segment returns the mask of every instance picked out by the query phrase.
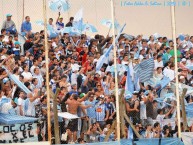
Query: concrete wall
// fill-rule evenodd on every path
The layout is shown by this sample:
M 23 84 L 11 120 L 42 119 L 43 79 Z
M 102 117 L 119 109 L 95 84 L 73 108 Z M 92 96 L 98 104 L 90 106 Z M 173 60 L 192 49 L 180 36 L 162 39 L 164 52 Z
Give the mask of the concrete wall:
M 135 35 L 139 34 L 143 34 L 147 36 L 151 34 L 158 33 L 164 36 L 172 37 L 171 27 L 170 7 L 166 6 L 170 0 L 135 0 L 115 0 L 115 14 L 116 18 L 120 24 L 128 23 L 124 32 Z M 84 10 L 84 21 L 89 23 L 95 25 L 100 33 L 106 35 L 108 32 L 108 28 L 100 24 L 101 19 L 106 18 L 111 18 L 111 9 L 110 0 L 68 0 L 71 6 L 69 11 L 61 14 L 63 15 L 65 24 L 67 22 L 69 17 L 74 15 L 82 6 Z M 177 34 L 181 33 L 193 35 L 193 0 L 185 0 L 187 5 L 183 6 L 182 5 L 183 0 L 178 0 L 176 5 L 176 22 Z M 0 25 L 2 24 L 2 20 L 4 20 L 7 13 L 13 14 L 13 19 L 19 29 L 22 21 L 23 9 L 23 0 L 0 0 Z M 35 24 L 35 20 L 43 20 L 43 0 L 24 0 L 25 3 L 24 8 L 24 15 L 30 15 L 32 24 L 34 31 L 38 31 L 44 28 Z M 134 3 L 135 2 L 139 2 L 144 3 L 147 2 L 150 6 L 126 6 L 126 3 L 130 2 Z M 57 17 L 57 13 L 52 11 L 48 8 L 47 12 L 48 16 L 54 18 L 55 21 Z M 149 4 L 152 1 L 163 4 L 160 6 L 154 6 Z M 88 35 L 94 35 L 93 33 Z M 165 6 L 163 5 L 165 1 Z

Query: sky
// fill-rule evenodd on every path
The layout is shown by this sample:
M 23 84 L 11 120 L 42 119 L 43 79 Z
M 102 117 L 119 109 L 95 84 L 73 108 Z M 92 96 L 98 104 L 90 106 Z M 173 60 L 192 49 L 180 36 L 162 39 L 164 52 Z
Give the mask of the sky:
M 158 33 L 162 36 L 167 36 L 168 38 L 172 38 L 172 30 L 171 21 L 170 4 L 171 6 L 170 0 L 115 0 L 114 6 L 115 10 L 115 18 L 122 26 L 125 22 L 127 24 L 124 31 L 125 33 L 134 35 L 143 34 L 144 36 L 148 36 L 155 33 Z M 61 13 L 64 18 L 64 23 L 67 23 L 70 16 L 74 16 L 77 11 L 81 8 L 83 8 L 84 22 L 94 25 L 97 29 L 99 34 L 107 35 L 109 29 L 101 24 L 101 19 L 111 19 L 111 7 L 110 0 L 67 0 L 70 4 L 70 8 L 67 12 Z M 44 28 L 42 26 L 38 26 L 34 21 L 40 20 L 44 20 L 43 13 L 43 2 L 40 0 L 24 0 L 24 10 L 23 7 L 23 0 L 0 0 L 0 26 L 2 26 L 2 21 L 4 20 L 7 13 L 11 13 L 18 29 L 21 26 L 23 15 L 25 16 L 29 15 L 31 18 L 32 27 L 34 32 L 39 31 Z M 191 0 L 176 0 L 175 16 L 176 18 L 176 33 L 177 35 L 181 33 L 186 34 L 193 35 L 193 1 Z M 47 6 L 47 18 L 52 17 L 55 21 L 57 17 L 57 12 L 51 11 Z M 88 35 L 93 36 L 97 33 L 88 33 Z M 46 4 L 48 5 L 49 0 Z M 184 1 L 187 3 L 182 3 Z M 109 33 L 112 34 L 112 31 Z

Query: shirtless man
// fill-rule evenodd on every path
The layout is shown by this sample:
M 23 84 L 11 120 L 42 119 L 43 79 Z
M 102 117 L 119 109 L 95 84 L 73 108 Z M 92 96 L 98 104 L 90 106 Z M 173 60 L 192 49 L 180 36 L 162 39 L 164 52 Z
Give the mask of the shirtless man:
M 90 92 L 88 92 L 83 98 L 79 99 L 77 94 L 72 94 L 68 100 L 66 102 L 67 106 L 68 104 L 68 109 L 67 109 L 69 113 L 76 115 L 77 115 L 77 113 L 78 107 L 82 107 L 80 108 L 85 109 L 91 107 L 91 105 L 89 105 L 85 106 L 80 103 L 85 100 L 87 97 L 88 95 L 89 97 Z M 69 140 L 75 142 L 77 138 L 78 124 L 78 119 L 73 119 L 69 121 L 67 128 L 68 129 L 70 130 L 69 135 Z

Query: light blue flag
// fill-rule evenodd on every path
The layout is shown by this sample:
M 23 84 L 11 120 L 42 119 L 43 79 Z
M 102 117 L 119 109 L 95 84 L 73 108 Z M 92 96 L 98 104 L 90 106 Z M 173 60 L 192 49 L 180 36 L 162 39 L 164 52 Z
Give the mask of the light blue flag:
M 129 125 L 129 134 L 128 139 L 133 139 L 133 131 L 131 127 Z
M 105 53 L 101 56 L 97 62 L 96 67 L 96 71 L 99 71 L 103 65 L 104 63 L 108 58 L 111 50 L 112 50 L 113 46 L 113 44 L 111 44 L 111 45 Z M 119 32 L 116 38 L 115 39 L 115 43 L 119 38 L 120 36 L 123 31 L 124 27 L 125 29 L 126 24 L 125 23 Z
M 164 76 L 164 77 L 161 81 L 156 84 L 156 86 L 161 86 L 161 88 L 157 91 L 160 91 L 167 86 L 170 81 L 171 81 L 168 77 Z
M 94 26 L 90 24 L 84 24 L 83 27 L 83 31 L 86 32 L 86 31 L 94 33 L 98 31 L 95 26 Z
M 101 22 L 101 24 L 109 28 L 112 28 L 112 21 L 109 19 L 103 19 Z M 119 23 L 115 20 L 114 25 L 115 29 L 119 30 L 120 28 L 120 27 Z
M 130 125 L 129 124 L 128 133 L 128 139 L 131 139 L 132 141 L 133 137 L 133 131 Z M 130 117 L 131 122 L 132 120 L 132 118 Z
M 21 82 L 21 81 L 16 78 L 13 74 L 9 73 L 9 75 L 8 75 L 11 80 L 19 87 L 27 94 L 32 92 Z
M 139 78 L 139 76 L 136 72 L 134 75 L 134 83 L 135 91 L 140 91 Z
M 74 17 L 73 26 L 74 27 L 82 32 L 83 30 L 83 8 L 81 8 L 75 15 Z
M 132 81 L 130 73 L 130 69 L 128 67 L 127 74 L 126 82 L 125 89 L 125 98 L 128 99 L 132 97 L 132 93 L 134 92 L 134 85 Z
M 69 33 L 71 36 L 76 35 L 80 35 L 81 33 L 77 28 L 73 27 L 64 27 L 61 31 L 62 34 L 67 33 Z
M 70 6 L 67 0 L 50 0 L 49 3 L 49 8 L 54 11 L 59 12 L 63 12 L 67 11 L 70 7 Z
M 193 70 L 193 66 L 191 65 L 187 65 L 186 67 L 190 70 L 192 71 Z
M 142 63 L 136 65 L 134 68 L 135 74 L 136 72 L 139 76 L 139 80 L 140 82 L 144 82 L 149 81 L 149 79 L 153 77 L 154 63 L 154 59 L 152 58 L 145 60 L 141 62 Z
M 49 35 L 54 35 L 52 34 L 57 35 L 58 35 L 58 33 L 52 26 L 48 25 L 47 26 L 47 31 Z

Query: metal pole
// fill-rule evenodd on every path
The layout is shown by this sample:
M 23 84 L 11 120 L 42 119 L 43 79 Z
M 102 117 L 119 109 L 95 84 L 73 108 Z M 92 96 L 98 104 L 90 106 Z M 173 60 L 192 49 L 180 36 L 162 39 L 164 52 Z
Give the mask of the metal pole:
M 174 44 L 174 49 L 175 65 L 175 73 L 176 79 L 175 77 L 176 85 L 176 89 L 175 87 L 177 102 L 177 116 L 178 124 L 177 122 L 178 126 L 178 137 L 181 138 L 181 126 L 180 111 L 180 104 L 179 89 L 179 81 L 177 73 L 178 74 L 177 56 L 177 50 L 176 35 L 176 28 L 175 13 L 175 7 L 173 4 L 171 7 L 172 26 L 172 33 Z M 171 0 L 171 3 L 174 3 L 174 0 Z
M 24 16 L 25 10 L 25 0 L 23 0 L 23 5 L 22 18 L 22 23 L 24 21 L 24 17 L 26 16 Z
M 48 140 L 50 143 L 51 145 L 51 120 L 50 105 L 50 95 L 49 80 L 49 69 L 48 54 L 48 46 L 47 41 L 48 43 L 47 36 L 47 13 L 46 4 L 47 0 L 43 0 L 43 7 L 44 25 L 45 41 L 45 53 L 46 69 L 46 86 L 47 102 L 47 115 L 48 131 Z
M 118 88 L 118 80 L 117 75 L 118 77 L 117 72 L 117 63 L 116 48 L 115 35 L 115 31 L 114 20 L 115 22 L 114 13 L 114 5 L 113 0 L 111 0 L 111 6 L 112 22 L 112 26 L 113 38 L 113 42 L 114 50 L 113 48 L 114 54 L 114 64 L 115 68 L 114 66 L 115 72 L 115 88 L 116 104 L 116 117 L 117 125 L 116 123 L 117 129 L 116 127 L 117 131 L 117 140 L 120 141 L 120 118 L 119 107 L 119 103 Z

